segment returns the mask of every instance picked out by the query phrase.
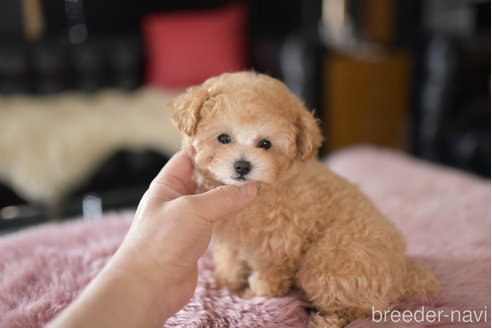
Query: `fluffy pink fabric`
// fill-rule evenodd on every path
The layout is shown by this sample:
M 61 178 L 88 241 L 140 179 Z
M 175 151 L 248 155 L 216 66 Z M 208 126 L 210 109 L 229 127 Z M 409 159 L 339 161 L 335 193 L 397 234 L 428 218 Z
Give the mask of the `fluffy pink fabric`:
M 399 153 L 369 148 L 354 148 L 334 154 L 327 162 L 334 170 L 358 184 L 399 227 L 408 239 L 408 253 L 425 261 L 439 279 L 440 285 L 436 294 L 428 301 L 412 299 L 399 306 L 399 310 L 419 310 L 423 304 L 426 311 L 432 310 L 450 314 L 452 310 L 484 310 L 487 305 L 487 323 L 483 317 L 477 322 L 467 323 L 466 327 L 490 327 L 490 182 L 449 169 L 413 160 Z M 100 270 L 117 248 L 128 228 L 132 213 L 108 214 L 103 220 L 86 222 L 80 221 L 37 227 L 0 239 L 0 327 L 40 327 L 67 305 Z M 188 305 L 167 322 L 166 327 L 304 327 L 307 319 L 306 304 L 292 296 L 273 299 L 258 298 L 251 300 L 243 300 L 223 289 L 216 288 L 211 277 L 212 270 L 209 252 L 200 262 L 200 276 L 196 294 Z M 450 318 L 442 317 L 439 323 L 432 324 L 413 321 L 404 325 L 414 327 L 464 327 L 463 321 L 451 323 Z M 349 327 L 371 327 L 377 325 L 368 318 L 351 323 Z M 378 323 L 377 327 L 402 327 L 401 323 Z
M 439 288 L 433 297 L 426 302 L 416 299 L 408 301 L 398 307 L 399 312 L 406 310 L 419 310 L 424 304 L 426 312 L 443 310 L 443 315 L 450 315 L 453 310 L 469 311 L 487 311 L 487 320 L 484 312 L 481 319 L 465 322 L 466 311 L 459 322 L 456 314 L 453 319 L 442 316 L 440 322 L 433 323 L 412 321 L 403 325 L 407 327 L 490 327 L 490 208 L 491 194 L 489 181 L 452 169 L 417 161 L 399 153 L 367 147 L 356 147 L 335 154 L 326 162 L 332 169 L 357 184 L 400 229 L 407 239 L 409 255 L 423 260 L 435 274 L 439 282 Z M 352 328 L 374 326 L 369 319 L 355 321 L 348 326 Z M 399 323 L 378 323 L 377 327 L 403 327 L 401 320 Z

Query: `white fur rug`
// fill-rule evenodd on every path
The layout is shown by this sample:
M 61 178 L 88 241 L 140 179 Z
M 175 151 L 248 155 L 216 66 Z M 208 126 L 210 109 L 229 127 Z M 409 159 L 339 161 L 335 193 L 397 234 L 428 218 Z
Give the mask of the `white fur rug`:
M 98 165 L 118 150 L 126 149 L 139 150 L 152 150 L 165 154 L 172 154 L 180 148 L 180 136 L 171 122 L 171 116 L 165 105 L 179 92 L 164 91 L 146 88 L 131 93 L 109 90 L 94 94 L 66 93 L 60 95 L 44 97 L 28 96 L 18 96 L 0 97 L 0 182 L 7 184 L 20 195 L 30 201 L 47 203 L 56 201 L 94 172 Z

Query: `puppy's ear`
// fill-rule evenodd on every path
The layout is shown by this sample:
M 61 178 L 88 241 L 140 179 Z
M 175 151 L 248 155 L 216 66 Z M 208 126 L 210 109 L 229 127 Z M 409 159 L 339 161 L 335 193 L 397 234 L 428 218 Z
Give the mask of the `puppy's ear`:
M 177 97 L 170 105 L 170 109 L 173 115 L 173 121 L 179 131 L 189 136 L 191 136 L 195 134 L 197 126 L 200 120 L 200 111 L 203 104 L 209 97 L 207 89 L 201 86 L 195 86 L 186 90 L 186 92 Z
M 297 139 L 297 150 L 299 158 L 303 161 L 307 161 L 315 156 L 323 140 L 320 129 L 318 125 L 318 120 L 314 117 L 312 113 L 306 110 L 301 110 L 296 123 L 298 132 Z

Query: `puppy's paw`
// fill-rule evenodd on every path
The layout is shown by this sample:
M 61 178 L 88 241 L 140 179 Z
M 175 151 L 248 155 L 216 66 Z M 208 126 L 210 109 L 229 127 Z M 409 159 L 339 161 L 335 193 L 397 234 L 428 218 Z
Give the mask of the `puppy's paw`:
M 308 328 L 321 328 L 319 327 L 328 328 L 341 328 L 346 326 L 350 322 L 347 318 L 341 317 L 335 314 L 327 315 L 323 315 L 317 312 L 311 314 L 308 325 Z
M 257 297 L 262 296 L 264 295 L 259 295 L 250 288 L 246 288 L 242 294 L 241 292 L 241 298 L 246 299 L 251 299 Z
M 285 293 L 271 290 L 267 291 L 266 290 L 261 292 L 255 291 L 252 288 L 248 287 L 240 294 L 242 299 L 251 299 L 257 297 L 265 297 L 270 298 L 277 297 L 281 297 L 285 295 Z

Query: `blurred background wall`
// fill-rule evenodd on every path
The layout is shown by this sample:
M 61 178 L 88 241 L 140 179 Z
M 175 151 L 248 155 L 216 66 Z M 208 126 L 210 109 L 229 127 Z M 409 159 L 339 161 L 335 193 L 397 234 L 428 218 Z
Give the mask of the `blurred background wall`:
M 149 182 L 166 160 L 180 145 L 175 134 L 149 135 L 147 129 L 172 129 L 169 124 L 153 125 L 166 118 L 150 107 L 157 105 L 165 112 L 165 103 L 186 87 L 223 72 L 252 69 L 280 78 L 312 108 L 320 118 L 326 140 L 321 154 L 359 143 L 399 149 L 421 158 L 490 177 L 490 1 L 478 0 L 271 0 L 267 1 L 185 0 L 166 1 L 148 0 L 2 0 L 0 9 L 0 230 L 72 216 L 107 210 L 135 206 Z M 66 173 L 93 154 L 97 148 L 98 152 L 93 162 L 73 174 Z M 133 118 L 122 124 L 123 119 L 138 110 L 148 122 Z M 48 153 L 60 168 L 43 162 Z M 43 180 L 24 171 L 46 176 L 50 173 L 52 178 Z M 20 167 L 20 153 L 30 169 Z M 115 141 L 107 147 L 109 129 Z M 94 131 L 88 135 L 72 131 Z M 28 156 L 35 153 L 39 154 L 35 160 Z

